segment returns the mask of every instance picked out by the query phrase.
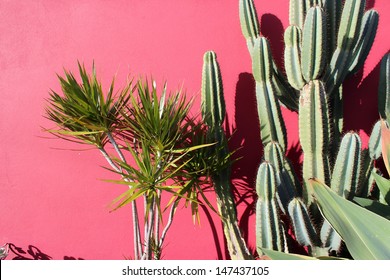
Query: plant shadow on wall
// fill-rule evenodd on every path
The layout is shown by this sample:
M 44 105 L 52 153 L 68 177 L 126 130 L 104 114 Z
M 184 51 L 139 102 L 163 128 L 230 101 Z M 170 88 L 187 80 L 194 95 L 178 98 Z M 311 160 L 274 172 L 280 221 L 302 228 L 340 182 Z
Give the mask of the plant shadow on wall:
M 23 249 L 22 247 L 19 247 L 12 243 L 8 244 L 9 251 L 9 255 L 7 256 L 13 260 L 52 260 L 53 258 L 47 254 L 41 251 L 40 249 L 33 245 L 28 245 L 27 249 Z M 77 258 L 70 256 L 64 256 L 63 259 L 66 260 L 83 260 L 83 258 Z

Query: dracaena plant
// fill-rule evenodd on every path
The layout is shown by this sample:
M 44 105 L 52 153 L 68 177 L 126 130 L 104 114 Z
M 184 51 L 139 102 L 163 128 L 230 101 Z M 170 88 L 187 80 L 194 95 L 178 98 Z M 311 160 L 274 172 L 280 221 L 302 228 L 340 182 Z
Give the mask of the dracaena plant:
M 228 161 L 229 155 L 225 155 L 226 160 L 216 161 L 213 155 L 217 149 L 210 149 L 214 144 L 206 136 L 207 130 L 203 124 L 189 114 L 193 100 L 187 100 L 186 96 L 180 91 L 168 93 L 165 85 L 159 93 L 155 81 L 150 82 L 146 79 L 130 80 L 123 89 L 114 94 L 114 81 L 105 95 L 101 83 L 98 81 L 94 67 L 90 76 L 84 66 L 79 64 L 80 82 L 70 71 L 65 71 L 64 76 L 58 76 L 61 85 L 62 93 L 51 91 L 46 110 L 46 117 L 55 123 L 57 127 L 46 131 L 64 139 L 94 146 L 100 151 L 109 164 L 106 168 L 119 175 L 120 179 L 109 182 L 127 185 L 129 189 L 111 202 L 113 211 L 131 203 L 134 241 L 134 259 L 160 259 L 165 238 L 171 225 L 180 200 L 184 200 L 186 205 L 191 205 L 193 217 L 198 217 L 198 203 L 205 203 L 211 206 L 205 195 L 203 186 L 212 170 L 216 172 L 224 167 Z M 162 203 L 168 195 L 168 203 Z

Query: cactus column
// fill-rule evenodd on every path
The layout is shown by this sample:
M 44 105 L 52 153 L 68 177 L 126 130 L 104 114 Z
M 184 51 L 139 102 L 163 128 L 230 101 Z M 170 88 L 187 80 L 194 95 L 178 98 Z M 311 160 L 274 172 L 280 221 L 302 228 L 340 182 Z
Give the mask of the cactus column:
M 223 95 L 223 90 L 219 66 L 217 62 L 215 53 L 211 51 L 204 53 L 204 60 L 202 78 L 202 114 L 204 122 L 208 125 L 209 140 L 219 146 L 224 148 L 218 151 L 225 154 L 220 157 L 225 157 L 228 152 L 226 138 L 222 126 L 225 116 L 225 105 Z M 228 167 L 215 174 L 211 175 L 216 193 L 217 197 L 218 210 L 222 219 L 223 227 L 229 253 L 232 259 L 253 259 L 247 248 L 238 226 L 236 210 L 230 182 L 230 171 Z

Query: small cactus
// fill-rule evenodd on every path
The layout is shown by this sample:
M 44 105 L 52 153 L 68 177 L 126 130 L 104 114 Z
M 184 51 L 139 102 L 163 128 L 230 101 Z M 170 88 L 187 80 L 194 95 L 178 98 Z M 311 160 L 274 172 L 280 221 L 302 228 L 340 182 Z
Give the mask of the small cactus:
M 256 243 L 259 255 L 261 255 L 261 248 L 283 251 L 287 251 L 285 233 L 279 215 L 276 198 L 277 181 L 274 168 L 269 162 L 264 162 L 259 166 L 256 182 L 256 191 L 258 198 L 256 205 Z

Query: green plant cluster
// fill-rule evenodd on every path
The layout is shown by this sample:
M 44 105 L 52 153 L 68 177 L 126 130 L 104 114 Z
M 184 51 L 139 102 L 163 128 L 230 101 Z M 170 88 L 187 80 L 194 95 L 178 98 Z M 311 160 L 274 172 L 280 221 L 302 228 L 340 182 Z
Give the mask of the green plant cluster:
M 185 95 L 180 91 L 168 93 L 165 85 L 159 93 L 155 81 L 150 82 L 146 79 L 132 80 L 128 81 L 125 87 L 114 94 L 114 80 L 105 95 L 97 78 L 95 68 L 92 69 L 92 76 L 88 74 L 84 66 L 79 64 L 80 83 L 70 71 L 65 71 L 64 77 L 58 76 L 63 94 L 51 91 L 46 110 L 46 117 L 55 123 L 57 127 L 46 131 L 64 139 L 93 146 L 98 149 L 110 165 L 109 170 L 120 175 L 120 179 L 110 181 L 128 186 L 127 190 L 112 202 L 111 207 L 115 210 L 127 204 L 132 204 L 134 240 L 134 259 L 159 259 L 167 232 L 171 225 L 180 200 L 184 200 L 186 205 L 190 205 L 194 219 L 198 219 L 198 208 L 200 201 L 213 209 L 204 193 L 210 174 L 220 171 L 230 164 L 230 153 L 223 153 L 222 157 L 215 154 L 222 154 L 208 136 L 208 129 L 204 124 L 190 115 L 192 100 L 187 100 Z M 167 220 L 163 221 L 163 211 L 169 211 Z M 142 211 L 137 203 L 141 198 L 143 205 Z M 168 203 L 164 204 L 162 199 L 168 197 Z M 139 211 L 143 212 L 143 222 L 140 216 Z M 141 223 L 145 228 L 141 231 Z
M 354 259 L 390 259 L 390 223 L 387 219 L 389 211 L 388 204 L 383 204 L 383 199 L 376 201 L 373 193 L 374 181 L 381 186 L 374 163 L 381 156 L 380 136 L 380 121 L 375 125 L 371 135 L 369 149 L 362 150 L 360 137 L 356 132 L 343 130 L 343 80 L 357 72 L 365 61 L 375 38 L 379 17 L 375 10 L 366 11 L 364 0 L 313 0 L 290 0 L 289 25 L 284 32 L 284 62 L 286 77 L 280 71 L 273 60 L 268 40 L 261 33 L 253 0 L 240 0 L 240 16 L 242 31 L 251 54 L 261 132 L 260 136 L 264 147 L 264 160 L 259 167 L 256 183 L 256 190 L 258 197 L 256 209 L 256 237 L 258 254 L 277 258 L 281 255 L 268 250 L 294 253 L 294 248 L 291 244 L 292 237 L 288 235 L 288 229 L 292 227 L 296 242 L 307 249 L 309 255 L 315 257 L 326 257 L 330 256 L 347 257 L 351 254 Z M 298 181 L 286 156 L 287 136 L 284 121 L 281 115 L 281 105 L 298 113 L 300 143 L 303 151 L 302 182 Z M 388 74 L 388 54 L 383 60 L 379 97 L 379 111 L 382 118 L 387 119 L 389 72 Z M 374 203 L 386 213 L 383 217 L 358 206 L 351 201 L 359 204 L 364 202 L 366 207 Z M 380 189 L 381 197 L 387 197 L 389 182 L 385 182 Z
M 115 200 L 112 206 L 116 209 L 130 203 L 132 207 L 134 238 L 134 259 L 161 259 L 162 246 L 180 200 L 191 206 L 193 217 L 197 219 L 199 203 L 204 203 L 213 209 L 204 192 L 205 185 L 212 185 L 217 197 L 217 211 L 221 219 L 229 253 L 232 259 L 250 259 L 268 257 L 278 259 L 344 258 L 365 259 L 390 259 L 390 181 L 384 178 L 376 167 L 381 155 L 390 173 L 390 132 L 387 121 L 390 117 L 390 54 L 382 59 L 378 98 L 378 106 L 380 118 L 373 128 L 367 149 L 363 149 L 359 135 L 355 132 L 343 130 L 344 80 L 358 71 L 364 63 L 374 41 L 379 19 L 378 13 L 373 10 L 365 11 L 365 0 L 290 0 L 289 24 L 284 33 L 284 71 L 278 68 L 273 59 L 269 42 L 262 34 L 253 0 L 239 0 L 239 12 L 242 31 L 251 57 L 260 127 L 260 136 L 264 149 L 264 155 L 258 171 L 254 188 L 257 194 L 256 209 L 256 253 L 250 252 L 238 226 L 237 213 L 230 177 L 231 154 L 223 127 L 226 112 L 221 74 L 216 55 L 213 51 L 206 52 L 203 58 L 201 120 L 189 115 L 191 104 L 181 92 L 167 93 L 166 84 L 159 93 L 154 82 L 150 83 L 146 80 L 129 81 L 123 89 L 114 95 L 114 81 L 105 95 L 93 69 L 91 77 L 79 63 L 80 83 L 68 70 L 59 79 L 63 94 L 51 92 L 45 115 L 56 124 L 58 128 L 47 130 L 62 138 L 95 146 L 110 164 L 110 170 L 120 175 L 120 179 L 113 182 L 128 185 L 128 190 Z M 295 170 L 287 157 L 287 133 L 280 106 L 297 113 L 299 121 L 299 137 L 303 152 L 302 170 Z M 143 206 L 144 228 L 141 232 L 138 204 L 141 199 Z M 295 255 L 297 246 L 305 248 L 308 255 Z M 168 204 L 162 205 L 163 193 L 170 196 Z M 167 222 L 163 221 L 163 211 L 169 211 Z M 297 172 L 302 172 L 302 180 L 298 180 Z M 115 156 L 107 148 L 112 146 Z

